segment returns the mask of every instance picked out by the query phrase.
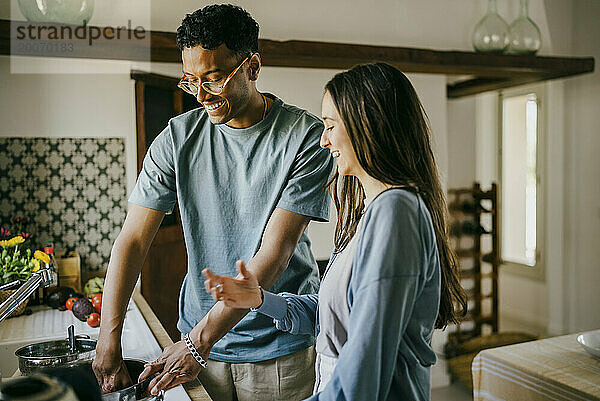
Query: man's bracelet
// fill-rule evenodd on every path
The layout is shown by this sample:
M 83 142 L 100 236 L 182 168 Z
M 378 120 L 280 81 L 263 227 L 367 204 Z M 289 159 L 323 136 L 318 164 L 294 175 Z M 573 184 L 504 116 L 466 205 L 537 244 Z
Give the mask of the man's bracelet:
M 207 368 L 207 363 L 204 359 L 198 352 L 191 341 L 188 333 L 185 333 L 183 337 L 184 337 L 184 341 L 187 347 L 194 358 L 203 368 Z

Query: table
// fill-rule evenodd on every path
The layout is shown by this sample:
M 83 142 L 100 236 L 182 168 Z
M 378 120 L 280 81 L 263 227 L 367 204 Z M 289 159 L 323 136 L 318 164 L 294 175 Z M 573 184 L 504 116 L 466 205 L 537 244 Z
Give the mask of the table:
M 563 336 L 484 350 L 475 357 L 472 368 L 475 401 L 486 400 L 520 400 L 560 400 L 600 400 L 600 360 L 587 353 L 576 340 L 578 333 Z

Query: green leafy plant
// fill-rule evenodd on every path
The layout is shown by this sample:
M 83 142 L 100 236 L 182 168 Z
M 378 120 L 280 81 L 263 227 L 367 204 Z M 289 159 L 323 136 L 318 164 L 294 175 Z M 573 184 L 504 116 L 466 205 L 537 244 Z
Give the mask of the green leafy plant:
M 26 240 L 19 235 L 8 240 L 0 240 L 0 246 L 2 249 L 0 256 L 0 285 L 9 283 L 18 280 L 23 282 L 29 279 L 34 272 L 40 269 L 41 263 L 49 261 L 48 255 L 41 251 L 36 251 L 32 253 L 31 249 L 27 249 L 22 253 L 18 246 Z

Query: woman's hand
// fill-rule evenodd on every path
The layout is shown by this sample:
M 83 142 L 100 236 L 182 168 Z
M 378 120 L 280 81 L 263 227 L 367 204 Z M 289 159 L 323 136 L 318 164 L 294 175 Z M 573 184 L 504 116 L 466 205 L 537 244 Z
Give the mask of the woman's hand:
M 261 306 L 262 302 L 262 294 L 256 276 L 248 271 L 243 261 L 239 260 L 236 263 L 236 268 L 239 273 L 235 278 L 217 275 L 213 273 L 208 269 L 204 269 L 202 273 L 206 277 L 205 284 L 206 291 L 217 301 L 223 301 L 226 306 L 233 308 L 242 309 L 257 308 Z

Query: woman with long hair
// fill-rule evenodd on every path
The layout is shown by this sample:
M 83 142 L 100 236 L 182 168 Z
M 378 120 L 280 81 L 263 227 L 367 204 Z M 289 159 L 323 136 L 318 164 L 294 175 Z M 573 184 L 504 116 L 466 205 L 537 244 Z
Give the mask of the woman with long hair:
M 294 333 L 316 333 L 316 380 L 313 400 L 426 400 L 430 398 L 430 368 L 437 360 L 431 346 L 433 330 L 457 322 L 460 314 L 466 312 L 466 300 L 457 275 L 457 259 L 449 244 L 447 229 L 447 208 L 433 152 L 426 114 L 411 83 L 402 72 L 387 64 L 377 63 L 358 66 L 336 75 L 326 84 L 321 114 L 326 127 L 321 138 L 321 146 L 330 151 L 337 161 L 337 169 L 329 184 L 337 215 L 334 250 L 323 278 L 319 293 L 307 295 L 273 294 L 260 288 L 255 277 L 247 271 L 242 261 L 237 262 L 238 276 L 234 278 L 215 275 L 205 269 L 206 288 L 215 298 L 232 307 L 252 309 L 250 313 L 261 313 L 271 317 L 278 328 Z

